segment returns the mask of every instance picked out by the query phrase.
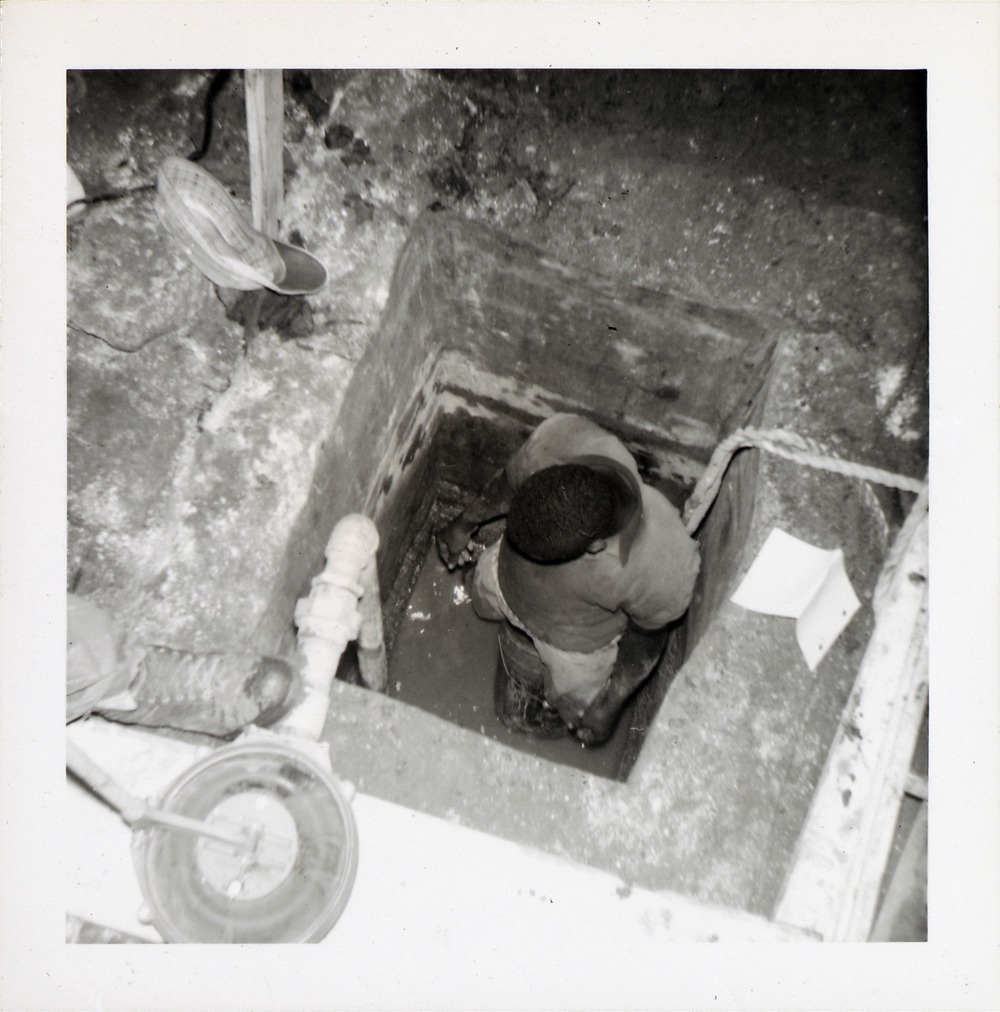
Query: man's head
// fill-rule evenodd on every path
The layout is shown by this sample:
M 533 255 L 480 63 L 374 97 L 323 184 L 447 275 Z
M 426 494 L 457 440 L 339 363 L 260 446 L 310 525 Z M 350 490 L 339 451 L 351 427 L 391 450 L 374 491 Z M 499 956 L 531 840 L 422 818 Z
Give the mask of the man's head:
M 570 463 L 545 468 L 530 476 L 515 492 L 507 519 L 507 537 L 515 550 L 534 561 L 544 563 L 561 563 L 601 550 L 609 539 L 630 527 L 640 510 L 639 490 L 634 478 L 614 461 L 585 463 Z

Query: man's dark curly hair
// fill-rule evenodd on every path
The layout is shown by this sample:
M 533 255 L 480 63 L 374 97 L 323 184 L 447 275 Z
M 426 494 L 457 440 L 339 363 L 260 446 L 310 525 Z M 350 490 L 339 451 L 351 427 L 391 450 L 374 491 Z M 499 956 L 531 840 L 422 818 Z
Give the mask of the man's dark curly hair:
M 595 539 L 608 538 L 621 531 L 637 506 L 635 493 L 626 481 L 613 470 L 596 470 L 589 466 L 571 463 L 549 467 L 536 472 L 523 482 L 515 492 L 507 518 L 507 538 L 516 551 L 534 561 L 545 563 L 562 563 L 582 556 Z

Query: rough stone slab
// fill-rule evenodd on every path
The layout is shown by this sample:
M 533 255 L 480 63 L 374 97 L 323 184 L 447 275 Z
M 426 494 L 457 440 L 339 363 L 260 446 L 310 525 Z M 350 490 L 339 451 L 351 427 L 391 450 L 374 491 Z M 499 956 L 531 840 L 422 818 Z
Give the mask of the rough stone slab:
M 101 340 L 123 352 L 135 351 L 159 337 L 185 334 L 202 325 L 206 317 L 214 315 L 216 298 L 212 285 L 179 250 L 160 223 L 153 208 L 153 193 L 143 192 L 121 202 L 95 205 L 70 252 L 68 267 L 68 300 L 67 317 L 69 327 Z
M 192 336 L 167 336 L 129 354 L 80 332 L 70 330 L 67 338 L 68 406 L 68 585 L 82 595 L 93 596 L 116 612 L 134 601 L 137 587 L 156 576 L 166 533 L 175 521 L 177 504 L 173 491 L 174 477 L 196 432 L 196 419 L 225 387 L 239 352 L 239 336 L 221 317 L 221 304 Z

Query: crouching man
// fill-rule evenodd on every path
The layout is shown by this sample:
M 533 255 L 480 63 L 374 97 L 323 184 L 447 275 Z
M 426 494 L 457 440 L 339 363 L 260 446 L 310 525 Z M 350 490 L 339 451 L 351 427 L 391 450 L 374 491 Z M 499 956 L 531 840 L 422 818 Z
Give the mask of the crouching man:
M 690 602 L 699 568 L 698 547 L 685 531 L 678 511 L 662 494 L 641 481 L 634 458 L 616 437 L 579 415 L 558 414 L 543 422 L 476 501 L 439 535 L 439 552 L 450 569 L 471 561 L 471 538 L 482 524 L 506 514 L 506 530 L 501 539 L 486 550 L 477 563 L 473 583 L 473 604 L 480 617 L 501 622 L 496 711 L 507 726 L 530 733 L 556 735 L 570 730 L 588 746 L 608 739 L 628 698 L 654 668 L 665 645 L 664 627 L 682 616 Z

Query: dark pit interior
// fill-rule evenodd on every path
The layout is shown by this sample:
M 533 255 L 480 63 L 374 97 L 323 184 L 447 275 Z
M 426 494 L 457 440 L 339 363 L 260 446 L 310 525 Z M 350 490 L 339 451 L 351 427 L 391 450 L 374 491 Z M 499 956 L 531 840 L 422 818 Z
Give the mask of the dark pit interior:
M 498 414 L 485 417 L 469 402 L 438 414 L 420 452 L 409 464 L 404 493 L 381 523 L 387 529 L 406 528 L 397 557 L 381 556 L 381 567 L 388 583 L 384 600 L 384 620 L 389 658 L 389 695 L 521 751 L 607 778 L 625 779 L 638 754 L 645 730 L 683 656 L 683 622 L 678 622 L 659 668 L 628 704 L 611 739 L 599 749 L 586 749 L 574 738 L 545 739 L 511 732 L 496 716 L 492 701 L 497 658 L 497 624 L 479 619 L 472 608 L 468 590 L 472 567 L 450 573 L 437 556 L 434 535 L 469 504 L 529 434 L 536 421 Z M 659 475 L 656 447 L 634 447 L 643 480 L 659 489 L 680 509 L 690 489 Z M 346 652 L 337 677 L 357 684 L 360 680 L 355 648 Z M 492 542 L 502 531 L 501 521 L 486 526 L 478 537 L 482 545 Z
M 481 486 L 541 419 L 562 410 L 584 414 L 619 436 L 636 458 L 644 477 L 678 503 L 689 493 L 718 442 L 734 428 L 759 416 L 781 321 L 631 287 L 549 261 L 534 248 L 443 214 L 423 217 L 399 259 L 380 333 L 354 372 L 339 419 L 337 438 L 326 443 L 314 472 L 309 508 L 300 518 L 272 614 L 287 639 L 291 609 L 322 566 L 323 550 L 333 524 L 348 511 L 372 515 L 380 531 L 379 567 L 388 637 L 392 640 L 429 541 L 436 496 L 445 510 Z M 442 416 L 454 411 L 489 419 L 498 435 L 484 442 L 481 429 L 457 420 L 445 440 L 463 477 L 449 490 L 433 479 L 434 453 L 426 452 Z M 705 601 L 715 601 L 716 574 L 727 570 L 722 559 L 702 561 Z M 752 488 L 745 483 L 730 508 L 747 513 Z M 729 558 L 736 546 L 729 533 L 726 546 Z

